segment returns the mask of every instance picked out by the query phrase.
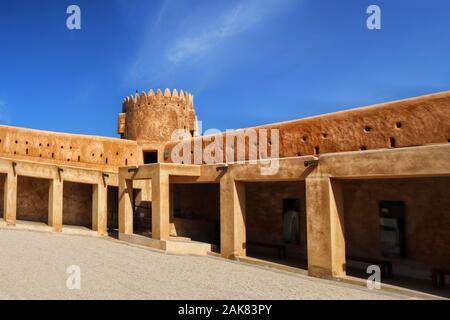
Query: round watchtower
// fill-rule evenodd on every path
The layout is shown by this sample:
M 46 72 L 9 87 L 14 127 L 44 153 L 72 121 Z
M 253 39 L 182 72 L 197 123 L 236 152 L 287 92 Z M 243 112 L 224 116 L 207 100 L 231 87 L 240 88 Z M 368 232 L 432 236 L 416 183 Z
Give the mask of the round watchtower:
M 174 90 L 173 92 L 166 88 L 164 93 L 159 89 L 155 92 L 151 89 L 148 94 L 144 92 L 140 95 L 137 93 L 133 96 L 125 98 L 123 104 L 123 110 L 119 117 L 119 133 L 123 139 L 134 140 L 145 150 L 154 151 L 159 151 L 159 160 L 165 144 L 170 141 L 175 130 L 184 129 L 194 135 L 197 130 L 197 121 L 192 93 Z

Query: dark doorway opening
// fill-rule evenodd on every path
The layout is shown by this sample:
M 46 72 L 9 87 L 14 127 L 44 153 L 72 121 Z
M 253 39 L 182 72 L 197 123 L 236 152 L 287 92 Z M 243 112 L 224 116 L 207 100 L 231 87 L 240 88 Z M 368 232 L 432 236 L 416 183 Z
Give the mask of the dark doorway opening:
M 148 200 L 144 193 L 143 189 L 133 189 L 133 233 L 139 235 L 151 238 L 152 226 L 152 202 Z
M 117 237 L 118 239 L 119 218 L 118 213 L 118 187 L 110 186 L 108 186 L 107 203 L 107 209 L 108 215 L 107 220 L 108 234 L 113 237 Z
M 6 174 L 0 174 L 0 219 L 4 219 L 4 213 L 3 215 L 4 207 L 4 187 L 6 180 Z
M 298 211 L 300 210 L 300 199 L 296 198 L 287 198 L 283 199 L 283 212 L 285 212 L 289 210 L 293 210 Z
M 153 164 L 158 163 L 158 152 L 156 151 L 144 151 L 144 164 Z

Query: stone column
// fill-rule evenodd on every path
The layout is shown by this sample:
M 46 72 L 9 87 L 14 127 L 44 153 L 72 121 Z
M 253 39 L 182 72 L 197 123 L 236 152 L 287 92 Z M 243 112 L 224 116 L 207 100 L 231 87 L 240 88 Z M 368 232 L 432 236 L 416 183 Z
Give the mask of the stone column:
M 221 244 L 221 255 L 226 258 L 233 259 L 239 256 L 246 256 L 246 240 L 245 217 L 245 203 L 246 199 L 245 188 L 245 183 L 236 181 L 231 177 L 230 173 L 226 173 L 222 178 L 220 184 L 220 204 Z
M 160 171 L 152 177 L 152 238 L 159 240 L 168 240 L 170 236 L 170 209 L 169 188 L 170 184 L 169 180 L 169 176 L 167 172 Z
M 107 193 L 108 187 L 103 183 L 93 185 L 92 206 L 92 229 L 97 232 L 101 235 L 107 235 Z
M 119 234 L 133 235 L 133 214 L 134 210 L 133 205 L 133 184 L 132 180 L 127 180 L 123 178 L 121 174 L 119 174 Z
M 11 172 L 6 175 L 4 187 L 4 207 L 3 209 L 4 219 L 7 225 L 16 225 L 17 205 L 17 175 Z
M 63 223 L 63 183 L 62 179 L 54 179 L 50 181 L 49 190 L 48 221 L 48 225 L 54 228 L 54 232 L 61 232 Z
M 306 180 L 307 216 L 308 260 L 308 271 L 309 275 L 322 278 L 334 278 L 345 277 L 346 273 L 346 269 L 345 265 L 346 261 L 345 251 L 344 218 L 342 187 L 340 182 L 334 181 L 328 177 L 308 177 Z

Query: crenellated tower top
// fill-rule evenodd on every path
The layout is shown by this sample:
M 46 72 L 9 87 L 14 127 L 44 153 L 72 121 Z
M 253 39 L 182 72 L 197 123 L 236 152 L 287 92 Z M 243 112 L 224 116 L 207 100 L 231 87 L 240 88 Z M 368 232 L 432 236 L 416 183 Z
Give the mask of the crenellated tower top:
M 144 92 L 126 97 L 123 101 L 123 106 L 122 113 L 119 114 L 119 123 L 118 132 L 123 139 L 134 140 L 145 147 L 152 146 L 156 149 L 163 148 L 163 145 L 171 140 L 172 135 L 176 130 L 181 129 L 188 131 L 193 135 L 197 132 L 197 119 L 194 107 L 194 98 L 192 94 L 183 90 L 177 91 L 176 89 L 172 91 L 168 89 L 163 90 L 159 89 L 155 91 L 151 90 L 148 93 Z
M 152 88 L 147 94 L 144 90 L 140 95 L 137 92 L 133 95 L 128 96 L 124 99 L 123 103 L 124 107 L 124 113 L 128 107 L 129 108 L 141 107 L 146 105 L 150 105 L 158 101 L 175 101 L 180 103 L 193 109 L 194 107 L 194 98 L 192 94 L 186 91 L 186 92 L 181 89 L 179 93 L 175 88 L 172 92 L 166 88 L 163 93 L 162 89 L 157 89 L 155 94 Z

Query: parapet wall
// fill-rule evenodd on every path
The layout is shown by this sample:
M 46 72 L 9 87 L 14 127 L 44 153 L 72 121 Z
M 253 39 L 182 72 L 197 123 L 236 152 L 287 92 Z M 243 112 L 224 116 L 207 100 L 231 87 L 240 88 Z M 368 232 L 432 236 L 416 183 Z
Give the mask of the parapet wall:
M 102 170 L 116 170 L 122 166 L 139 165 L 143 163 L 142 151 L 153 147 L 159 152 L 159 161 L 172 162 L 171 153 L 177 141 L 168 142 L 176 129 L 185 129 L 190 135 L 197 130 L 195 113 L 192 95 L 174 90 L 172 94 L 167 88 L 164 94 L 159 89 L 155 95 L 152 90 L 147 94 L 138 95 L 126 99 L 124 103 L 125 116 L 121 116 L 121 128 L 128 127 L 125 138 L 129 140 L 42 131 L 5 126 L 0 126 L 0 157 L 13 158 L 42 162 L 94 168 Z M 247 137 L 252 133 L 260 134 L 262 128 L 268 130 L 268 139 L 266 148 L 268 157 L 274 156 L 271 149 L 275 149 L 275 141 L 271 140 L 271 129 L 279 129 L 279 157 L 292 157 L 351 151 L 360 151 L 374 149 L 393 148 L 446 143 L 450 141 L 450 91 L 441 93 L 387 103 L 314 117 L 239 130 L 245 136 L 245 159 L 248 159 L 250 142 L 252 147 L 260 147 L 260 140 L 254 142 Z M 217 163 L 227 162 L 225 155 L 229 151 L 236 156 L 239 149 L 236 143 L 228 148 L 224 133 L 213 136 L 201 136 L 190 139 L 190 143 L 203 145 L 203 150 L 216 140 L 221 141 L 223 157 L 215 159 Z M 192 151 L 191 163 L 201 164 L 205 159 L 195 159 Z
M 136 142 L 111 138 L 60 133 L 27 129 L 5 126 L 0 126 L 0 156 L 12 158 L 29 160 L 48 163 L 61 163 L 72 166 L 87 167 L 103 170 L 112 170 L 117 171 L 120 166 L 134 165 L 139 164 L 141 160 L 141 156 Z
M 368 150 L 373 149 L 394 148 L 443 143 L 450 142 L 450 91 L 441 93 L 391 102 L 319 116 L 240 130 L 247 135 L 252 131 L 258 133 L 262 129 L 268 129 L 268 154 L 270 158 L 271 152 L 270 129 L 279 129 L 279 157 L 292 157 L 339 152 Z M 203 146 L 203 150 L 217 138 L 222 140 L 224 159 L 220 162 L 225 162 L 226 146 L 224 133 L 213 136 L 205 136 L 192 139 L 191 144 L 197 143 Z M 166 145 L 166 153 L 170 156 L 164 160 L 172 163 L 172 150 L 179 142 L 172 141 Z M 246 158 L 248 161 L 249 147 L 249 139 L 245 139 Z M 237 147 L 230 152 L 237 153 Z

